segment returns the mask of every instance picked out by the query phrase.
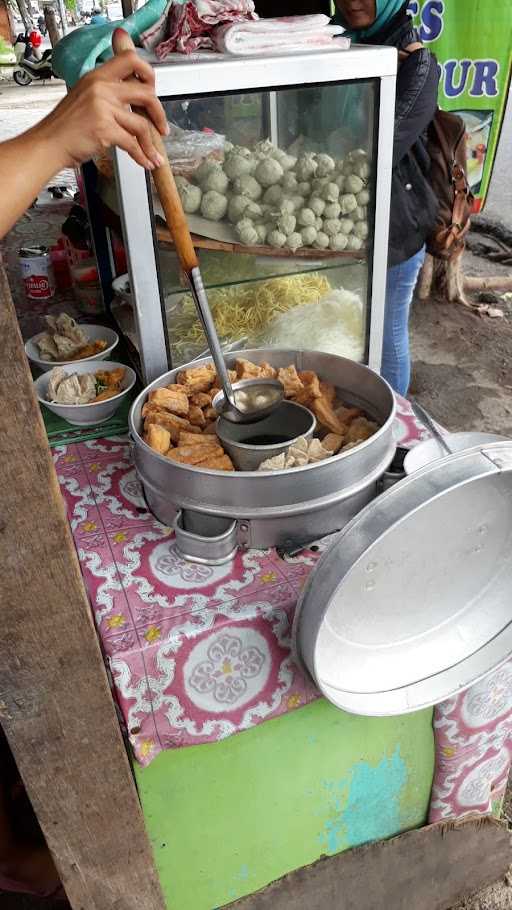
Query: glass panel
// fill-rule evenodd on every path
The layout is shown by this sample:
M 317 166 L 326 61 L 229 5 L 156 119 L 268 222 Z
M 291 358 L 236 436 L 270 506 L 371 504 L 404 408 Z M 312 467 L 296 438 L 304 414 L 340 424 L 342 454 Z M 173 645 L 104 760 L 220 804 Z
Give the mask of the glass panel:
M 163 100 L 173 129 L 167 148 L 188 215 L 190 229 L 198 240 L 200 266 L 220 337 L 225 345 L 249 347 L 269 344 L 282 347 L 313 348 L 363 360 L 367 359 L 373 226 L 378 80 L 200 97 L 184 100 Z M 159 218 L 159 203 L 152 199 L 157 228 L 160 281 L 173 367 L 201 354 L 207 346 L 179 268 L 170 237 Z

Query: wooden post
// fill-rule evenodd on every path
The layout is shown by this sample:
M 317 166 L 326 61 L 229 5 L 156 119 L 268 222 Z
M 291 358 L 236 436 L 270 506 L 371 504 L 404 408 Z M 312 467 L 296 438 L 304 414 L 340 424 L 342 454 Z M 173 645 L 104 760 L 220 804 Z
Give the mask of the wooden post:
M 55 12 L 53 5 L 44 4 L 44 18 L 52 48 L 55 47 L 60 39 Z
M 32 382 L 4 272 L 0 269 L 0 335 L 3 344 L 0 365 L 0 575 L 0 719 L 73 909 L 79 910 L 164 910 L 164 904 L 125 748 L 122 739 L 95 630 Z

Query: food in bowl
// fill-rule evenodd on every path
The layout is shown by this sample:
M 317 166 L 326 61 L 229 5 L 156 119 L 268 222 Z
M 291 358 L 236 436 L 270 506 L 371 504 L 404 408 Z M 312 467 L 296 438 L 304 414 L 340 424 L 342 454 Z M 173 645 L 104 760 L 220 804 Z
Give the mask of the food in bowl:
M 106 350 L 109 342 L 105 339 L 98 339 L 90 341 L 86 332 L 75 320 L 64 312 L 57 317 L 49 315 L 45 317 L 48 329 L 35 338 L 34 342 L 39 352 L 40 357 L 45 361 L 68 362 L 96 356 Z
M 215 368 L 212 363 L 197 367 L 187 368 L 178 373 L 176 382 L 151 391 L 142 409 L 142 417 L 144 421 L 143 439 L 155 452 L 177 462 L 199 468 L 234 471 L 235 467 L 223 447 L 216 433 L 217 412 L 211 403 L 220 390 Z M 355 447 L 369 438 L 378 430 L 378 425 L 359 408 L 350 407 L 338 398 L 335 386 L 322 380 L 314 371 L 298 371 L 294 365 L 278 369 L 265 362 L 258 365 L 240 357 L 235 362 L 235 370 L 228 371 L 232 382 L 248 379 L 267 378 L 278 379 L 284 386 L 285 398 L 309 409 L 315 415 L 317 426 L 313 440 L 295 440 L 288 450 L 260 465 L 259 470 L 280 470 L 319 461 Z
M 52 370 L 49 376 L 46 398 L 48 402 L 66 405 L 79 405 L 102 402 L 119 394 L 122 390 L 122 384 L 127 370 L 121 367 L 110 370 L 99 370 L 89 373 L 67 373 L 61 366 Z

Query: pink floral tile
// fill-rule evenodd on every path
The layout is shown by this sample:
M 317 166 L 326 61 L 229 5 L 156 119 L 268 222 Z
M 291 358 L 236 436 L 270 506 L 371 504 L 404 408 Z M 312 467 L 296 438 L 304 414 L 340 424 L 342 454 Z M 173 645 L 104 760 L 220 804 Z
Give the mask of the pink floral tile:
M 85 468 L 87 476 L 95 501 L 100 509 L 106 529 L 116 530 L 136 525 L 153 524 L 158 524 L 147 510 L 142 494 L 142 490 L 134 468 L 129 462 L 106 459 L 102 461 L 94 461 L 86 463 Z
M 217 740 L 255 725 L 263 720 L 300 707 L 319 696 L 305 680 L 293 661 L 290 651 L 291 624 L 293 616 L 293 593 L 288 591 L 288 605 L 280 607 L 267 603 L 238 605 L 235 615 L 229 615 L 228 604 L 221 611 L 205 610 L 148 627 L 144 634 L 143 653 L 147 685 L 132 676 L 127 653 L 120 653 L 111 664 L 121 705 L 131 704 L 131 717 L 144 718 L 151 710 L 158 733 L 150 749 L 147 742 L 148 728 L 133 737 L 132 742 L 137 759 L 144 765 L 161 749 Z
M 129 457 L 129 442 L 126 436 L 120 437 L 113 437 L 87 441 L 76 444 L 79 456 L 83 462 L 97 461 L 115 456 L 118 458 Z

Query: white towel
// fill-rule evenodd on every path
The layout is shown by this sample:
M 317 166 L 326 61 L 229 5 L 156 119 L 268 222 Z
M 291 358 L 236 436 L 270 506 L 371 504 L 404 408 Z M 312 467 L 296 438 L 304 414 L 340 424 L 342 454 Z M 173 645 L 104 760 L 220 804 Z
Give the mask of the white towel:
M 218 51 L 238 56 L 252 56 L 283 52 L 296 52 L 335 47 L 344 49 L 350 46 L 350 39 L 340 38 L 344 30 L 340 25 L 330 25 L 329 17 L 322 14 L 315 15 L 284 17 L 222 24 L 214 28 L 212 34 L 213 42 Z

